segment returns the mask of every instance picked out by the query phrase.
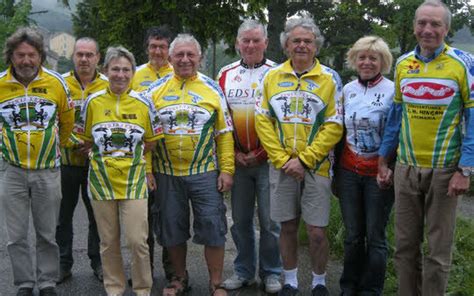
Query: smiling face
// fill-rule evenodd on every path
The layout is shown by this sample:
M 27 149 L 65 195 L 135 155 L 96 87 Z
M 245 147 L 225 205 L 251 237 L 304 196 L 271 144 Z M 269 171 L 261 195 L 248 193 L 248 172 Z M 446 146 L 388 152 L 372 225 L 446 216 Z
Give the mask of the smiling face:
M 449 29 L 445 21 L 445 16 L 446 10 L 442 7 L 437 7 L 425 5 L 419 8 L 416 14 L 414 24 L 414 34 L 420 47 L 422 55 L 429 56 L 433 54 L 437 48 L 438 48 L 443 44 L 444 40 L 448 33 Z
M 39 70 L 41 63 L 41 57 L 37 49 L 26 42 L 21 42 L 14 50 L 11 59 L 11 63 L 13 67 L 15 73 L 15 77 L 21 82 L 26 84 L 32 81 L 36 76 Z
M 242 32 L 237 39 L 236 47 L 239 51 L 242 58 L 245 64 L 252 66 L 263 61 L 264 57 L 264 53 L 267 47 L 268 43 L 268 39 L 264 35 L 261 28 L 256 28 Z
M 302 27 L 296 27 L 290 32 L 288 40 L 286 42 L 285 48 L 294 66 L 299 65 L 299 70 L 303 70 L 309 68 L 313 63 L 317 50 L 315 35 L 309 30 Z
M 149 60 L 153 67 L 157 70 L 168 63 L 169 51 L 169 44 L 167 40 L 165 39 L 150 38 L 148 42 L 148 44 L 147 51 Z
M 175 74 L 180 77 L 185 79 L 196 75 L 199 65 L 201 58 L 201 56 L 196 46 L 193 42 L 181 42 L 176 44 L 170 56 L 170 61 L 173 67 Z
M 381 72 L 382 62 L 382 58 L 380 54 L 374 51 L 370 50 L 363 50 L 357 53 L 356 62 L 356 68 L 359 75 L 362 80 L 368 80 L 373 78 Z
M 128 88 L 133 74 L 133 67 L 131 63 L 127 58 L 123 57 L 119 57 L 111 60 L 108 65 L 106 70 L 106 74 L 109 80 L 110 88 L 113 93 L 117 94 L 121 94 L 125 92 Z
M 73 56 L 73 60 L 75 67 L 75 69 L 79 76 L 83 76 L 83 75 L 87 76 L 92 75 L 95 73 L 97 65 L 100 59 L 100 55 L 96 46 L 94 42 L 90 41 L 78 41 L 75 46 Z

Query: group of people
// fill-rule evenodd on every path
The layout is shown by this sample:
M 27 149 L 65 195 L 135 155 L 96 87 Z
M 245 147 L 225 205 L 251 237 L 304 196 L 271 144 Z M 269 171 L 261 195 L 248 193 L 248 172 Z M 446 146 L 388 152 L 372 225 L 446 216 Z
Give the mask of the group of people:
M 413 25 L 418 44 L 414 50 L 400 57 L 396 64 L 394 83 L 382 75 L 390 73 L 393 60 L 388 44 L 378 36 L 366 36 L 358 40 L 347 53 L 347 65 L 357 72 L 357 79 L 343 86 L 338 74 L 315 58 L 325 39 L 311 17 L 288 18 L 279 41 L 289 60 L 278 65 L 264 56 L 268 43 L 266 27 L 257 20 L 244 20 L 237 33 L 236 49 L 241 59 L 222 68 L 216 81 L 198 72 L 202 56 L 200 44 L 191 34 L 178 34 L 175 39 L 167 25 L 147 30 L 144 46 L 150 60 L 137 68 L 133 54 L 123 47 L 108 47 L 101 74 L 98 70 L 100 55 L 96 40 L 84 36 L 76 41 L 73 54 L 74 70 L 61 76 L 42 66 L 46 58 L 42 36 L 31 28 L 21 28 L 6 40 L 4 55 L 9 68 L 0 74 L 0 113 L 3 125 L 0 199 L 9 238 L 7 247 L 19 296 L 31 296 L 36 285 L 41 296 L 58 295 L 55 286 L 72 276 L 73 216 L 80 192 L 89 218 L 88 254 L 93 274 L 103 283 L 107 295 L 124 295 L 127 284 L 121 253 L 121 227 L 131 252 L 131 285 L 135 295 L 150 295 L 152 287 L 154 239 L 163 247 L 162 261 L 167 281 L 162 295 L 185 295 L 190 287 L 186 264 L 187 242 L 190 237 L 190 209 L 193 213 L 193 242 L 203 245 L 209 276 L 209 294 L 219 296 L 256 282 L 256 272 L 265 291 L 283 296 L 298 295 L 298 228 L 302 217 L 308 234 L 312 274 L 311 295 L 329 295 L 325 280 L 329 249 L 326 228 L 329 222 L 330 199 L 333 193 L 338 197 L 345 228 L 343 272 L 340 279 L 341 295 L 382 295 L 387 261 L 386 225 L 395 204 L 395 265 L 397 270 L 399 295 L 444 295 L 450 266 L 458 196 L 467 191 L 474 168 L 474 56 L 443 43 L 452 22 L 450 10 L 439 0 L 427 0 L 417 8 Z M 227 226 L 223 196 L 225 191 L 231 191 L 232 221 L 231 234 L 237 250 L 232 276 L 223 281 L 224 248 Z M 36 272 L 34 271 L 27 238 L 30 211 L 36 234 Z M 421 245 L 426 234 L 428 241 L 427 253 L 422 257 Z M 260 234 L 257 242 L 254 215 L 258 215 Z

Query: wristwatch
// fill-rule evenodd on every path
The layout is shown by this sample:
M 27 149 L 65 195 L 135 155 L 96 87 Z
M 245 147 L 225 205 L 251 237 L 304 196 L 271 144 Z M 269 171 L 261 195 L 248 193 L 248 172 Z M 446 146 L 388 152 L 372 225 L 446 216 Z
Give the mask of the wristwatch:
M 474 167 L 459 167 L 458 169 L 461 174 L 465 177 L 469 177 L 473 175 L 474 175 Z

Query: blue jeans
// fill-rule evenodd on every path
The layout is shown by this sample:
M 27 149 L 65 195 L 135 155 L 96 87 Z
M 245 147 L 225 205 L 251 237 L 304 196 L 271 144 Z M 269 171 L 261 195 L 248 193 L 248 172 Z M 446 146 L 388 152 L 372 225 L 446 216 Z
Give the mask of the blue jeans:
M 375 177 L 363 176 L 341 168 L 337 172 L 336 183 L 342 216 L 346 231 L 344 245 L 344 266 L 340 281 L 341 289 L 344 295 L 382 295 L 385 276 L 387 256 L 388 251 L 386 237 L 386 227 L 394 201 L 394 195 L 393 188 L 382 190 L 378 187 Z
M 255 207 L 255 203 L 257 203 L 257 211 L 260 227 L 259 254 L 259 275 L 261 279 L 273 274 L 280 275 L 282 268 L 279 250 L 279 242 L 280 225 L 270 219 L 269 176 L 269 168 L 267 162 L 256 167 L 247 168 L 237 167 L 235 172 L 231 198 L 233 225 L 231 228 L 231 233 L 237 249 L 237 256 L 234 261 L 234 268 L 237 275 L 246 279 L 251 279 L 255 278 L 257 257 L 254 219 Z
M 82 200 L 86 208 L 89 222 L 88 243 L 88 256 L 91 261 L 91 267 L 94 269 L 101 265 L 100 252 L 100 242 L 96 223 L 87 190 L 87 175 L 88 167 L 72 166 L 63 165 L 61 168 L 61 185 L 62 197 L 58 225 L 56 229 L 56 240 L 60 250 L 60 264 L 62 269 L 70 270 L 74 262 L 73 257 L 73 217 L 75 209 L 79 199 L 79 189 L 81 189 Z

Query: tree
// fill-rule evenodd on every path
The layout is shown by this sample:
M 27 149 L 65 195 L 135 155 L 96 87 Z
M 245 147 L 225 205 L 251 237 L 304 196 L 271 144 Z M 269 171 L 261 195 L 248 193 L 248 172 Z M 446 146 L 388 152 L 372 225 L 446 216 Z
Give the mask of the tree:
M 29 19 L 28 17 L 31 10 L 31 0 L 20 0 L 15 4 L 16 0 L 0 0 L 0 48 L 1 52 L 3 52 L 5 40 L 20 27 L 29 25 Z M 0 62 L 0 69 L 3 70 L 6 68 L 6 62 L 1 59 Z

